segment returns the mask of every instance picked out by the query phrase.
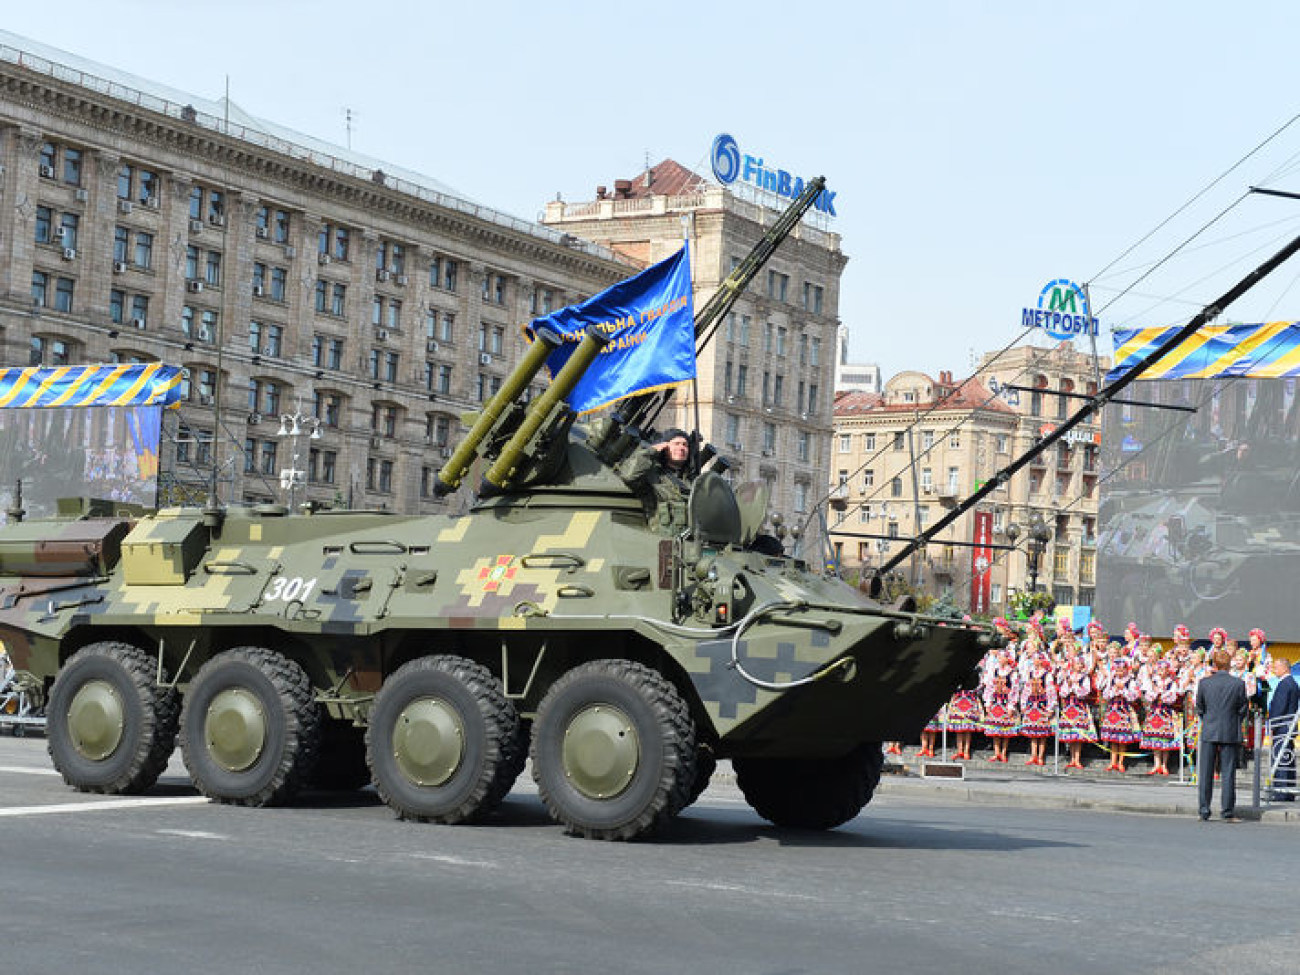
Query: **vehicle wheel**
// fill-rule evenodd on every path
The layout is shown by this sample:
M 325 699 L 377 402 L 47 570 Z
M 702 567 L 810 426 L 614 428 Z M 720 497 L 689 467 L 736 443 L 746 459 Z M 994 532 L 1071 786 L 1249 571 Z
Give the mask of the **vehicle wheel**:
M 175 746 L 179 700 L 175 690 L 156 683 L 156 664 L 143 649 L 124 643 L 107 641 L 88 645 L 71 656 L 60 672 L 52 688 L 47 714 L 48 750 L 54 765 L 69 785 L 81 791 L 112 794 L 141 792 L 153 785 L 164 770 Z M 168 678 L 164 672 L 160 682 L 165 685 Z
M 695 729 L 688 707 L 675 687 L 658 673 L 638 663 L 615 659 L 594 661 L 572 669 L 555 682 L 537 708 L 531 747 L 533 773 L 542 799 L 553 818 L 564 825 L 570 833 L 596 839 L 628 840 L 660 827 L 686 806 L 696 779 Z
M 696 766 L 695 777 L 691 787 L 687 802 L 688 806 L 696 802 L 706 790 L 717 765 L 717 760 L 712 747 L 706 743 L 699 743 L 696 752 Z
M 211 800 L 257 807 L 285 803 L 302 788 L 317 759 L 321 728 L 321 716 L 309 677 L 299 664 L 267 648 L 242 646 L 216 655 L 199 669 L 187 693 L 181 720 L 181 746 L 186 766 L 198 790 Z
M 312 789 L 344 792 L 360 790 L 370 784 L 371 776 L 366 756 L 365 729 L 339 719 L 326 719 L 323 723 L 318 758 L 308 778 L 307 787 Z
M 380 797 L 403 819 L 451 824 L 483 818 L 496 807 L 512 787 L 524 764 L 517 710 L 489 669 L 459 656 L 437 655 L 411 660 L 387 678 L 376 697 L 366 737 L 368 764 Z
M 853 819 L 870 800 L 879 782 L 884 759 L 879 743 L 863 744 L 843 757 L 832 759 L 797 759 L 737 758 L 733 760 L 738 785 L 749 805 L 761 816 L 779 827 L 809 829 L 830 829 Z

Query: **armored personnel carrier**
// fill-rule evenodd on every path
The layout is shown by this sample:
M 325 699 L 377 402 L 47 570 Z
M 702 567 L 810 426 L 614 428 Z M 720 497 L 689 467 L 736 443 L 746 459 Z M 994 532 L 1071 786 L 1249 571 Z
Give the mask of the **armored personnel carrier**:
M 887 607 L 761 541 L 765 497 L 706 468 L 692 478 L 681 518 L 661 518 L 656 497 L 619 475 L 630 455 L 655 441 L 623 416 L 580 425 L 563 399 L 607 339 L 592 329 L 544 393 L 525 405 L 522 396 L 557 339 L 543 330 L 438 475 L 449 493 L 475 469 L 476 498 L 464 514 L 411 517 L 352 511 L 289 512 L 280 506 L 175 508 L 144 516 L 95 515 L 12 524 L 0 530 L 0 634 L 16 664 L 50 683 L 47 738 L 54 765 L 74 789 L 107 793 L 138 793 L 155 783 L 178 742 L 196 788 L 216 801 L 254 806 L 287 803 L 303 789 L 375 787 L 385 803 L 404 819 L 449 823 L 481 820 L 507 795 L 529 757 L 544 806 L 571 832 L 593 838 L 631 840 L 670 821 L 703 791 L 718 758 L 731 759 L 743 794 L 759 814 L 779 826 L 829 829 L 854 817 L 873 795 L 882 766 L 881 740 L 913 737 L 997 639 L 989 629 Z

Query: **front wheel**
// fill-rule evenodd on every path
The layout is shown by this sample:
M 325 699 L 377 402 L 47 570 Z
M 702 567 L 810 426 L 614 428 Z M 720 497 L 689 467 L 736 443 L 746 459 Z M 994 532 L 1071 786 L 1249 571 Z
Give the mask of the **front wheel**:
M 531 753 L 534 777 L 549 813 L 571 833 L 595 839 L 629 840 L 660 827 L 687 806 L 696 777 L 695 727 L 687 705 L 675 687 L 654 670 L 629 660 L 596 660 L 570 670 L 554 683 L 539 705 L 534 723 Z
M 749 805 L 761 816 L 779 827 L 824 830 L 836 827 L 854 818 L 871 799 L 878 784 L 883 766 L 883 757 L 879 742 L 859 746 L 844 756 L 832 759 L 736 758 L 733 763 L 737 784 Z
M 54 765 L 69 785 L 83 792 L 115 794 L 141 792 L 154 784 L 166 766 L 175 746 L 179 700 L 164 674 L 156 680 L 155 665 L 145 651 L 130 644 L 106 641 L 86 646 L 71 656 L 53 685 L 47 711 L 48 750 Z
M 206 796 L 222 802 L 251 806 L 285 804 L 302 788 L 317 759 L 321 717 L 309 677 L 299 664 L 267 648 L 245 646 L 221 653 L 200 667 L 187 693 L 181 721 L 181 743 L 184 761 L 198 790 Z
M 411 660 L 388 677 L 375 698 L 366 739 L 367 759 L 379 796 L 403 819 L 451 824 L 480 819 L 493 810 L 509 791 L 525 763 L 517 711 L 487 667 L 459 656 L 437 655 Z

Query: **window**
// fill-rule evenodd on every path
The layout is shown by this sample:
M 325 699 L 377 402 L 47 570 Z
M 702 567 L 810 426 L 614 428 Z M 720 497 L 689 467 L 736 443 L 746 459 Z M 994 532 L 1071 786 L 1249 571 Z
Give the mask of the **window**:
M 441 364 L 438 368 L 438 375 L 437 392 L 444 394 L 449 394 L 452 390 L 452 366 L 447 364 Z
M 783 405 L 783 387 L 784 379 L 783 375 L 778 374 L 774 377 L 773 392 L 773 405 L 779 407 Z
M 283 353 L 283 326 L 278 324 L 270 324 L 266 331 L 266 343 L 263 349 L 263 354 L 273 357 L 281 357 Z
M 851 450 L 851 435 L 847 434 L 839 434 L 839 446 L 838 451 L 841 453 L 849 453 Z
M 748 347 L 749 343 L 751 320 L 750 316 L 746 315 L 742 315 L 740 320 L 741 324 L 740 326 L 739 345 L 743 347 Z
M 902 451 L 904 448 L 904 432 L 899 432 L 893 433 L 893 451 Z
M 787 339 L 787 329 L 783 327 L 778 327 L 777 331 L 776 350 L 776 354 L 783 357 L 786 355 Z
M 49 300 L 49 276 L 46 272 L 34 271 L 32 277 L 32 286 L 31 290 L 33 305 L 39 307 L 47 307 Z
M 546 288 L 537 287 L 533 290 L 531 304 L 531 314 L 535 316 L 549 314 L 553 306 L 553 294 L 551 290 Z
M 798 430 L 796 437 L 796 441 L 797 459 L 801 462 L 808 462 L 810 459 L 810 433 L 806 430 Z
M 951 430 L 948 435 L 948 447 L 951 449 L 959 449 L 961 445 L 961 435 L 959 430 Z
M 138 269 L 149 269 L 152 265 L 153 234 L 145 232 L 137 232 L 135 238 L 134 264 Z
M 54 306 L 55 310 L 62 312 L 72 312 L 74 280 L 64 277 L 57 277 L 55 285 Z
M 810 341 L 810 365 L 815 367 L 820 366 L 820 354 L 821 342 L 820 338 L 814 337 Z
M 934 430 L 923 430 L 921 436 L 921 444 L 922 450 L 927 451 L 932 449 L 934 445 Z
M 891 497 L 898 498 L 902 497 L 903 491 L 902 477 L 895 476 L 891 481 Z
M 264 327 L 262 323 L 254 320 L 249 324 L 249 344 L 251 352 L 255 355 L 259 355 L 262 352 Z
M 198 270 L 200 258 L 200 251 L 195 245 L 189 245 L 186 249 L 185 275 L 188 280 L 195 280 L 198 276 Z
M 274 476 L 278 470 L 277 457 L 277 451 L 278 445 L 275 441 L 269 440 L 261 441 L 261 461 L 260 468 L 262 474 Z
M 1009 453 L 1009 435 L 1005 434 L 997 434 L 995 437 L 995 451 L 998 453 Z
M 789 276 L 770 269 L 768 275 L 767 296 L 780 301 L 786 301 L 789 280 Z
M 349 261 L 350 247 L 350 232 L 348 228 L 327 223 L 322 225 L 318 238 L 318 254 L 340 261 Z
M 290 240 L 291 228 L 291 222 L 289 212 L 278 209 L 272 213 L 272 239 L 275 243 L 286 244 Z
M 798 359 L 800 367 L 808 365 L 808 338 L 807 334 L 801 332 L 799 336 L 799 346 Z
M 119 226 L 114 229 L 114 236 L 113 259 L 115 263 L 125 264 L 128 260 L 130 245 L 130 234 L 129 229 Z
M 399 352 L 391 351 L 385 354 L 384 361 L 384 379 L 388 382 L 396 382 L 398 378 L 398 373 L 400 357 Z
M 955 466 L 949 466 L 947 470 L 947 485 L 948 493 L 954 495 L 958 494 L 959 478 L 959 468 Z
M 725 441 L 728 446 L 739 447 L 740 443 L 740 419 L 736 414 L 726 414 Z
M 768 353 L 772 352 L 773 348 L 774 327 L 771 322 L 767 322 L 764 327 L 764 344 L 763 348 L 764 352 Z
M 808 499 L 808 485 L 806 482 L 798 481 L 794 485 L 794 495 L 793 506 L 795 511 L 801 513 L 806 511 Z
M 283 302 L 287 300 L 287 288 L 288 272 L 286 268 L 282 267 L 273 267 L 271 270 L 271 286 L 270 295 L 271 299 L 279 302 Z
M 149 297 L 145 295 L 133 295 L 132 300 L 131 318 L 139 322 L 147 324 L 148 318 Z
M 763 430 L 762 449 L 770 453 L 774 453 L 776 445 L 776 426 L 772 423 L 763 423 Z
M 333 283 L 332 290 L 330 310 L 332 315 L 339 317 L 344 317 L 346 309 L 346 295 L 347 285 L 340 283 Z
M 35 217 L 35 242 L 39 244 L 49 244 L 53 242 L 53 233 L 54 217 L 53 210 L 46 206 L 37 206 Z
M 822 314 L 823 310 L 824 290 L 822 286 L 813 284 L 806 281 L 803 286 L 803 310 L 816 315 Z
M 329 346 L 328 367 L 333 370 L 337 370 L 342 368 L 342 360 L 343 356 L 344 340 L 340 338 L 330 340 Z
M 736 395 L 743 398 L 746 394 L 748 366 L 742 362 L 737 368 Z
M 207 285 L 214 286 L 219 286 L 221 282 L 221 262 L 222 256 L 220 252 L 214 251 L 208 251 L 207 256 L 205 270 L 205 281 Z
M 1002 585 L 999 583 L 991 583 L 990 588 L 990 600 L 993 605 L 999 605 L 1002 601 Z
M 125 292 L 113 288 L 110 292 L 109 308 L 110 312 L 110 320 L 116 324 L 122 324 L 124 319 L 125 303 Z
M 931 468 L 926 467 L 921 469 L 920 480 L 920 484 L 922 491 L 928 493 L 932 491 L 933 487 L 933 473 Z
M 438 339 L 444 342 L 452 342 L 454 335 L 454 322 L 455 318 L 454 314 L 448 312 L 444 312 L 441 317 L 440 321 Z
M 867 493 L 874 487 L 875 483 L 874 469 L 867 468 L 863 472 L 863 492 Z
M 876 433 L 865 433 L 863 436 L 864 442 L 863 447 L 864 451 L 876 451 Z

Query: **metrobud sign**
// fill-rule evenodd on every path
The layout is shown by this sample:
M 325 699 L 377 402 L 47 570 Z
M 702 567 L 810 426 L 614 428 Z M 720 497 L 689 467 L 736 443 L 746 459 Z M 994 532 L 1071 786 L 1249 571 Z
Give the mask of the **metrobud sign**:
M 1086 294 L 1079 285 L 1067 279 L 1057 279 L 1048 283 L 1041 291 L 1035 308 L 1022 309 L 1022 327 L 1027 328 L 1041 328 L 1051 337 L 1062 340 L 1072 340 L 1080 336 L 1097 336 L 1099 329 L 1099 320 L 1091 316 Z

